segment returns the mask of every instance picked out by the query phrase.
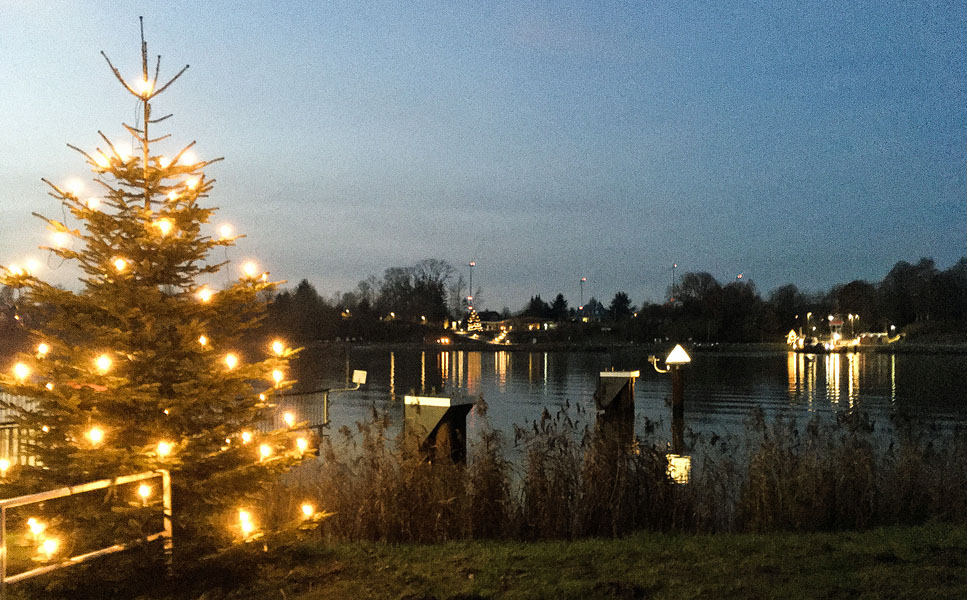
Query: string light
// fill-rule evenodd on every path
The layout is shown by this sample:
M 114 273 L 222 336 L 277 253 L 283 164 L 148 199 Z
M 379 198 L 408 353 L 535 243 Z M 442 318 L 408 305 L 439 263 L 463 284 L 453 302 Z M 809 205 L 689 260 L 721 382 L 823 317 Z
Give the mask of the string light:
M 95 365 L 102 374 L 108 372 L 111 368 L 113 361 L 107 354 L 102 354 L 95 359 Z
M 242 265 L 242 271 L 245 276 L 249 278 L 255 278 L 258 274 L 258 267 L 256 263 L 251 261 L 248 261 Z
M 42 426 L 42 431 L 45 433 L 49 433 L 50 429 L 47 425 L 43 425 L 45 426 Z
M 197 291 L 197 296 L 202 302 L 206 302 L 210 301 L 214 294 L 212 290 L 206 286 L 204 286 Z
M 194 190 L 198 185 L 200 181 L 198 177 L 194 177 L 187 180 L 186 180 L 185 184 L 188 189 Z
M 19 362 L 14 365 L 13 370 L 14 375 L 18 380 L 22 382 L 29 376 L 31 370 L 25 363 Z
M 284 343 L 280 340 L 274 340 L 271 346 L 273 351 L 276 355 L 280 356 L 284 353 L 285 347 Z
M 165 156 L 161 156 L 158 161 L 161 167 L 166 169 L 171 165 L 172 161 L 171 157 Z
M 148 497 L 150 496 L 152 491 L 151 487 L 145 484 L 141 484 L 138 489 L 138 494 L 142 499 L 143 504 L 146 505 Z
M 260 393 L 259 395 L 259 399 L 261 402 L 265 402 L 266 400 L 266 396 L 264 393 Z
M 238 363 L 238 359 L 237 355 L 233 353 L 230 353 L 224 356 L 224 361 L 229 370 L 234 369 Z
M 272 455 L 272 448 L 267 444 L 262 443 L 259 447 L 259 451 L 261 460 L 265 460 Z
M 132 150 L 130 145 L 124 142 L 114 144 L 114 148 L 117 154 L 123 162 L 127 162 L 131 158 L 132 154 Z
M 157 452 L 158 456 L 163 458 L 167 456 L 171 453 L 173 446 L 170 442 L 164 441 L 160 441 L 157 446 Z
M 220 239 L 226 239 L 232 237 L 232 226 L 228 224 L 222 224 L 219 229 Z
M 283 419 L 287 426 L 291 428 L 295 423 L 295 417 L 293 413 L 288 411 L 283 414 Z
M 127 267 L 128 262 L 124 259 L 119 257 L 113 260 L 113 264 L 115 268 L 118 272 L 123 272 Z
M 252 441 L 252 436 L 251 432 L 246 431 L 242 431 L 241 437 L 243 444 L 247 444 Z
M 272 377 L 277 387 L 280 384 L 284 378 L 284 373 L 280 370 L 277 369 L 272 371 Z
M 297 447 L 300 453 L 304 453 L 308 448 L 308 440 L 303 437 L 299 437 L 296 441 Z
M 154 222 L 154 226 L 157 227 L 162 236 L 167 236 L 172 230 L 174 226 L 172 221 L 166 218 L 164 219 L 160 219 Z
M 205 346 L 207 345 L 209 340 L 208 339 L 205 335 L 201 335 L 200 337 L 199 335 L 198 341 L 201 346 Z
M 69 244 L 70 240 L 70 236 L 67 232 L 59 231 L 52 234 L 53 245 L 58 248 L 64 248 Z
M 47 355 L 50 350 L 50 346 L 46 343 L 42 342 L 37 345 L 37 353 L 39 357 L 43 357 Z
M 153 89 L 153 82 L 149 80 L 142 78 L 138 83 L 139 92 L 142 97 L 146 97 L 150 95 Z
M 194 165 L 197 161 L 197 157 L 195 153 L 191 150 L 187 150 L 182 153 L 179 159 L 179 163 L 186 165 Z
M 30 259 L 26 261 L 24 270 L 28 275 L 32 275 L 36 273 L 40 270 L 40 264 L 35 260 Z
M 179 195 L 176 191 L 170 191 L 167 196 L 169 200 L 170 201 L 174 201 L 178 199 Z
M 27 521 L 27 526 L 30 532 L 36 540 L 46 529 L 46 524 L 45 524 L 34 517 L 30 517 Z
M 16 264 L 12 264 L 6 269 L 11 275 L 18 276 L 23 275 L 24 273 L 23 269 Z
M 48 561 L 50 560 L 57 551 L 59 546 L 59 541 L 55 538 L 48 537 L 44 539 L 40 546 L 40 550 L 45 556 Z
M 312 517 L 315 513 L 315 507 L 310 503 L 306 502 L 301 505 L 301 511 L 304 517 L 308 518 Z
M 243 509 L 239 509 L 239 514 L 240 528 L 244 537 L 248 537 L 255 529 L 255 525 L 249 512 Z
M 76 197 L 83 191 L 84 187 L 83 182 L 79 179 L 72 179 L 67 182 L 67 187 L 70 193 Z
M 98 151 L 94 154 L 93 159 L 96 165 L 100 169 L 106 169 L 109 167 L 110 163 L 109 159 L 100 151 Z
M 96 426 L 94 426 L 85 434 L 91 442 L 95 445 L 99 444 L 103 441 L 104 437 L 104 433 L 102 429 Z
M 49 382 L 45 384 L 45 388 L 49 391 L 53 391 L 54 387 L 54 384 L 51 382 Z
M 10 468 L 11 464 L 10 460 L 6 458 L 2 458 L 0 461 L 0 477 L 6 477 L 7 472 Z
M 88 209 L 92 210 L 97 210 L 100 203 L 100 199 L 96 197 L 90 197 L 87 201 L 87 205 Z

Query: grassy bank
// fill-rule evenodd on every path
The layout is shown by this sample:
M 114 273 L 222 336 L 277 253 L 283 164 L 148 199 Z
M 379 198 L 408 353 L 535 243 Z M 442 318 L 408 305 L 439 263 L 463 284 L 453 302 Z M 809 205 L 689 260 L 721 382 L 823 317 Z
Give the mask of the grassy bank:
M 364 543 L 329 544 L 311 540 L 290 543 L 262 552 L 238 552 L 222 559 L 233 574 L 209 577 L 204 570 L 155 582 L 153 590 L 140 598 L 150 600 L 274 598 L 292 600 L 369 599 L 598 598 L 604 599 L 667 598 L 967 598 L 967 528 L 934 524 L 914 527 L 893 527 L 851 533 L 674 535 L 645 533 L 618 539 L 592 539 L 570 542 L 456 542 L 428 545 Z M 89 589 L 61 590 L 62 597 L 94 597 Z M 13 586 L 17 596 L 26 598 L 38 590 Z M 117 590 L 104 597 L 134 597 Z

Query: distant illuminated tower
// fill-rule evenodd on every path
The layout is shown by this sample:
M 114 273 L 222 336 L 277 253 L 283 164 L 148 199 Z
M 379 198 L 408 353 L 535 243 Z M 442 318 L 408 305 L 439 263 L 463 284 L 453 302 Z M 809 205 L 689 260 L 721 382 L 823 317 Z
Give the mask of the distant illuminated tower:
M 473 287 L 472 283 L 473 273 L 473 269 L 476 265 L 476 261 L 469 261 L 469 294 L 467 297 L 468 306 L 473 313 Z
M 588 279 L 585 277 L 581 277 L 580 282 L 580 302 L 579 311 L 583 313 L 584 307 L 584 297 L 583 293 L 584 289 L 584 285 Z
M 672 268 L 672 281 L 671 296 L 670 301 L 673 302 L 676 300 L 677 294 L 677 280 L 676 275 L 677 263 L 673 263 Z

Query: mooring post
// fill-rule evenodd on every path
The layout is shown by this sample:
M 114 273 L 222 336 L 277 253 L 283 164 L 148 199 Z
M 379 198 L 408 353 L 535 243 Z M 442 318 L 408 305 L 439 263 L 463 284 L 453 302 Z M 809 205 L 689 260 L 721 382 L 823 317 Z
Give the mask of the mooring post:
M 677 419 L 682 420 L 684 416 L 684 383 L 683 370 L 680 365 L 675 364 L 671 366 L 672 392 L 672 414 L 673 420 Z

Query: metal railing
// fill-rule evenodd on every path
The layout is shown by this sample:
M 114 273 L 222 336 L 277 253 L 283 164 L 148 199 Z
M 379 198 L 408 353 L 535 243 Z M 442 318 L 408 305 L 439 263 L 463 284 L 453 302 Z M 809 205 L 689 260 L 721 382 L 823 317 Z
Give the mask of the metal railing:
M 0 599 L 6 599 L 6 585 L 78 564 L 102 556 L 126 550 L 141 542 L 151 542 L 159 539 L 163 539 L 163 549 L 169 561 L 173 546 L 171 488 L 170 475 L 167 470 L 158 470 L 96 481 L 7 499 L 0 500 Z M 46 565 L 18 573 L 7 577 L 8 541 L 6 526 L 8 509 L 126 484 L 151 479 L 161 477 L 163 492 L 162 496 L 163 522 L 161 531 L 130 542 L 117 544 L 68 558 L 58 563 Z

